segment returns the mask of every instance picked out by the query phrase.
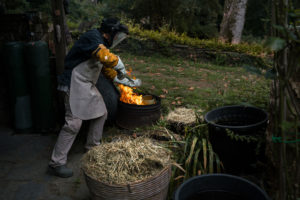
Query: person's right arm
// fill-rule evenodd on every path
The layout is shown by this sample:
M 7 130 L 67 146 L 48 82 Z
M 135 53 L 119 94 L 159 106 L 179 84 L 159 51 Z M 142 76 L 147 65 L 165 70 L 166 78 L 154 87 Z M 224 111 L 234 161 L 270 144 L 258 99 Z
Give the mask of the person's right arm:
M 126 74 L 126 70 L 124 65 L 119 57 L 112 53 L 102 44 L 100 44 L 97 49 L 93 52 L 93 56 L 97 58 L 103 65 L 102 72 L 106 77 L 113 81 L 117 83 L 126 85 L 132 87 L 136 87 L 141 85 L 141 81 L 139 79 L 133 80 L 129 80 L 128 78 L 124 77 Z M 124 75 L 122 79 L 118 79 L 118 75 Z

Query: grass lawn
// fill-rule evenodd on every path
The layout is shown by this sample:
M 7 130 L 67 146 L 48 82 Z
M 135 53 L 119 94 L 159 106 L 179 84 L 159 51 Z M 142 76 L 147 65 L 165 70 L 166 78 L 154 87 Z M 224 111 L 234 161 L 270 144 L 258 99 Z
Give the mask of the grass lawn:
M 119 53 L 120 56 L 127 69 L 132 68 L 132 74 L 143 81 L 142 87 L 138 89 L 144 92 L 160 96 L 162 99 L 163 114 L 167 113 L 171 109 L 178 106 L 184 106 L 189 108 L 200 109 L 207 111 L 214 108 L 225 105 L 244 104 L 256 106 L 263 109 L 267 109 L 269 100 L 269 91 L 270 81 L 263 76 L 251 73 L 242 67 L 221 66 L 208 63 L 190 61 L 175 57 L 168 58 L 160 55 L 154 56 L 138 56 L 127 53 Z

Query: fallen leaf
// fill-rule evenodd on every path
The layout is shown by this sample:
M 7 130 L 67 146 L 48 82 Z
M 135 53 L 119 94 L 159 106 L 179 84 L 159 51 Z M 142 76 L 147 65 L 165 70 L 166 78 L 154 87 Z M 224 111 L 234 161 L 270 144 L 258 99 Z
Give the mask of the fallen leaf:
M 248 80 L 248 77 L 247 77 L 243 75 L 242 77 L 244 80 Z
M 161 95 L 158 97 L 162 98 L 166 98 L 166 96 L 165 95 Z
M 190 91 L 194 90 L 194 87 L 190 87 L 189 89 Z
M 177 101 L 177 104 L 180 105 L 183 103 L 181 101 Z
M 181 67 L 175 71 L 180 72 L 184 71 L 184 68 Z
M 132 136 L 133 138 L 137 138 L 137 134 L 135 133 L 133 133 Z
M 166 94 L 168 94 L 168 90 L 166 89 L 162 89 L 162 91 Z
M 184 98 L 182 97 L 176 97 L 175 100 L 178 100 Z
M 177 103 L 174 101 L 170 104 L 175 105 Z
M 155 88 L 155 86 L 153 85 L 149 88 L 152 90 L 156 89 Z

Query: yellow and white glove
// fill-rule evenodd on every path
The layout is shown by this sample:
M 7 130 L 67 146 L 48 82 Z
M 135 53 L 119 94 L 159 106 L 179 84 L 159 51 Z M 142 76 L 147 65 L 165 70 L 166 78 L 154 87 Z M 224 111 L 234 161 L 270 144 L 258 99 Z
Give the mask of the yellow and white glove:
M 121 80 L 118 76 L 116 76 L 113 81 L 116 83 L 122 84 L 130 87 L 137 87 L 141 86 L 142 83 L 140 79 L 131 79 L 127 77 L 123 77 Z
M 127 74 L 126 71 L 125 67 L 123 63 L 120 58 L 119 56 L 118 58 L 118 64 L 114 67 L 113 68 L 116 72 L 117 70 L 117 72 L 119 76 L 122 75 L 126 75 Z
M 93 56 L 97 58 L 104 65 L 102 69 L 102 73 L 108 78 L 116 83 L 122 84 L 131 87 L 137 87 L 141 85 L 141 80 L 139 79 L 131 79 L 128 77 L 126 77 L 126 71 L 125 67 L 123 63 L 119 57 L 112 53 L 102 44 L 100 44 L 97 49 L 93 52 Z

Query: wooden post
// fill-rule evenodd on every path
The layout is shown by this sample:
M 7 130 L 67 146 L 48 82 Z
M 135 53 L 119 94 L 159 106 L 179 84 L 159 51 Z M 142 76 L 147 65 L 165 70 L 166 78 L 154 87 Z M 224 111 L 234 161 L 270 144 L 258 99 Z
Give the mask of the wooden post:
M 63 6 L 63 0 L 51 0 L 52 8 L 53 23 L 54 33 L 55 54 L 56 60 L 56 71 L 57 75 L 62 73 L 64 69 L 64 61 L 66 54 L 66 44 L 65 27 L 64 22 L 65 18 L 65 14 Z

